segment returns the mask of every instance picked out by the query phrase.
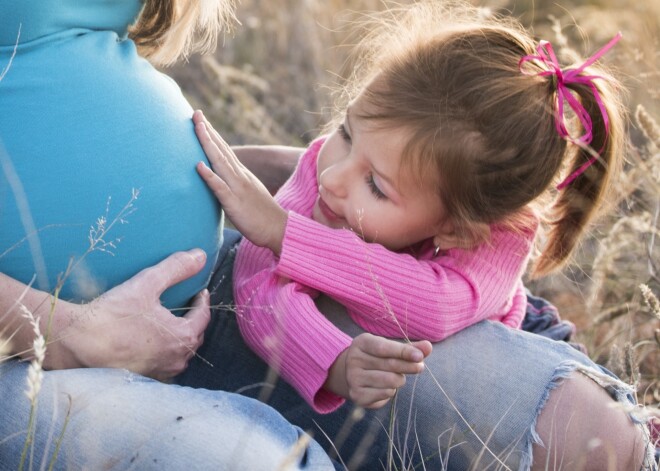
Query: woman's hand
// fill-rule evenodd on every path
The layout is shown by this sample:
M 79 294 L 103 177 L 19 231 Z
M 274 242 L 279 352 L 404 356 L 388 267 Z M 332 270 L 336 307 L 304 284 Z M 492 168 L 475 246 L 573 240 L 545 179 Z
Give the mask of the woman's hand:
M 197 295 L 189 311 L 182 317 L 176 317 L 159 302 L 160 295 L 169 287 L 192 276 L 201 270 L 206 260 L 204 252 L 200 250 L 174 253 L 158 264 L 142 271 L 129 280 L 107 292 L 87 305 L 77 305 L 58 301 L 56 307 L 57 311 L 47 349 L 45 368 L 55 369 L 85 367 L 106 367 L 125 368 L 137 373 L 161 380 L 171 378 L 184 370 L 202 342 L 205 329 L 210 319 L 209 296 L 207 289 Z
M 405 383 L 405 374 L 419 374 L 424 368 L 423 360 L 431 353 L 432 347 L 431 343 L 427 341 L 420 341 L 409 343 L 403 343 L 367 333 L 356 336 L 348 349 L 344 350 L 331 367 L 325 388 L 363 407 L 375 409 L 384 406 Z
M 271 249 L 276 255 L 280 255 L 287 219 L 287 213 L 274 199 L 266 187 L 241 163 L 228 145 L 211 126 L 200 111 L 196 111 L 193 116 L 197 136 L 211 164 L 213 172 L 201 161 L 197 166 L 197 171 L 221 203 L 227 216 L 240 232 L 255 245 Z

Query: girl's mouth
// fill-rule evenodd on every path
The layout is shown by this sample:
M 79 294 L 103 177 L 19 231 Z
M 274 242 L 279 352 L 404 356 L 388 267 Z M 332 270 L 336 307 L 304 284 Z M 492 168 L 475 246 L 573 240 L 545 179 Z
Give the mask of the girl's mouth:
M 320 196 L 317 198 L 317 203 L 322 214 L 330 222 L 334 222 L 343 219 L 333 211 L 330 208 Z

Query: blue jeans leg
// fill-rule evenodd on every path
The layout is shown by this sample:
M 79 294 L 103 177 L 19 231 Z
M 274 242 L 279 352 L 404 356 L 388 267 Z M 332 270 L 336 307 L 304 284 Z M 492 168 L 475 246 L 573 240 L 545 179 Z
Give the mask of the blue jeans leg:
M 583 354 L 566 343 L 508 328 L 499 323 L 482 322 L 434 345 L 433 353 L 426 361 L 426 370 L 417 377 L 410 377 L 405 387 L 398 391 L 393 416 L 389 406 L 375 411 L 356 408 L 349 404 L 328 415 L 316 414 L 290 386 L 277 377 L 243 342 L 232 310 L 231 277 L 233 251 L 229 251 L 215 272 L 213 304 L 218 304 L 204 344 L 198 352 L 203 359 L 195 358 L 186 372 L 178 378 L 178 384 L 237 392 L 260 399 L 276 408 L 288 420 L 313 434 L 331 455 L 336 451 L 340 459 L 351 469 L 381 469 L 392 458 L 395 469 L 528 469 L 532 459 L 532 445 L 538 438 L 535 431 L 536 420 L 553 388 L 574 371 L 584 374 L 597 381 L 616 400 L 630 405 L 631 388 L 610 375 Z M 338 314 L 329 318 L 338 326 L 352 335 L 358 334 L 357 327 L 344 315 Z
M 124 370 L 110 369 L 81 369 L 45 372 L 36 412 L 34 441 L 28 451 L 24 469 L 47 469 L 60 440 L 61 444 L 54 469 L 59 470 L 99 469 L 182 470 L 273 470 L 286 463 L 290 465 L 280 469 L 330 470 L 335 469 L 324 451 L 298 428 L 288 423 L 275 410 L 253 399 L 220 391 L 210 391 L 160 383 Z M 18 470 L 29 422 L 30 404 L 24 393 L 28 365 L 14 361 L 0 365 L 0 403 L 3 409 L 0 424 L 0 470 Z

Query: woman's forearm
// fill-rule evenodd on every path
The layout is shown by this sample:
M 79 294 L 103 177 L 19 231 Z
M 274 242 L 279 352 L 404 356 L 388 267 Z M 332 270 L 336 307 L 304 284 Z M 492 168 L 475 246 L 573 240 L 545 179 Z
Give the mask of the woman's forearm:
M 40 330 L 44 337 L 48 335 L 49 326 L 51 331 L 59 331 L 70 319 L 76 309 L 75 305 L 59 301 L 54 303 L 51 295 L 45 292 L 33 288 L 5 275 L 0 272 L 0 337 L 10 340 L 10 350 L 12 354 L 23 357 L 29 355 L 35 337 L 35 333 L 30 321 L 29 315 L 39 322 Z M 49 358 L 49 363 L 56 362 L 57 351 L 53 351 Z

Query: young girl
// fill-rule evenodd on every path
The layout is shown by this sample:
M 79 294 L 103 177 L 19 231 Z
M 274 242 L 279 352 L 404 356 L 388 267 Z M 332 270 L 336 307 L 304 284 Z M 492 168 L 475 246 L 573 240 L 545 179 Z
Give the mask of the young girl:
M 331 134 L 317 139 L 302 156 L 297 170 L 273 200 L 215 135 L 211 140 L 202 122 L 197 132 L 218 176 L 201 163 L 198 170 L 221 201 L 228 215 L 247 239 L 241 243 L 235 266 L 234 289 L 242 332 L 250 345 L 271 364 L 275 363 L 289 382 L 319 411 L 331 411 L 343 401 L 323 388 L 334 383 L 327 369 L 339 352 L 346 350 L 351 341 L 320 314 L 312 301 L 321 291 L 346 306 L 353 320 L 368 332 L 383 336 L 436 342 L 486 318 L 518 329 L 525 314 L 526 300 L 522 279 L 537 231 L 542 199 L 556 184 L 562 165 L 574 168 L 563 182 L 553 207 L 553 226 L 534 270 L 540 276 L 561 265 L 571 253 L 579 235 L 606 194 L 621 157 L 621 113 L 615 94 L 616 82 L 591 66 L 570 77 L 545 55 L 553 52 L 548 44 L 538 45 L 519 31 L 503 26 L 462 25 L 436 32 L 419 31 L 380 52 Z M 559 110 L 561 95 L 568 97 L 567 87 L 574 88 L 586 121 L 583 137 L 575 138 L 565 130 L 566 116 Z M 277 331 L 285 329 L 300 333 L 283 345 Z M 591 156 L 599 148 L 598 159 Z
M 622 160 L 623 122 L 616 81 L 593 63 L 618 40 L 618 36 L 587 61 L 568 67 L 560 66 L 549 43 L 534 41 L 513 23 L 460 19 L 449 24 L 432 10 L 412 11 L 398 22 L 389 22 L 368 37 L 367 65 L 359 74 L 333 132 L 311 143 L 291 178 L 273 200 L 198 113 L 194 117 L 197 133 L 215 172 L 200 163 L 197 168 L 245 239 L 238 249 L 233 278 L 238 321 L 246 342 L 300 392 L 318 413 L 335 410 L 347 396 L 360 405 L 381 407 L 400 385 L 393 377 L 416 370 L 420 357 L 407 362 L 392 357 L 377 365 L 351 363 L 351 339 L 319 313 L 313 301 L 322 292 L 344 305 L 355 324 L 376 335 L 437 342 L 481 321 L 492 320 L 517 329 L 524 315 L 525 297 L 521 282 L 541 221 L 552 221 L 533 274 L 541 276 L 563 265 L 607 194 Z M 431 346 L 418 341 L 419 348 L 429 355 Z M 528 437 L 523 446 L 528 454 L 534 439 Z M 525 462 L 517 455 L 512 463 Z

